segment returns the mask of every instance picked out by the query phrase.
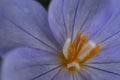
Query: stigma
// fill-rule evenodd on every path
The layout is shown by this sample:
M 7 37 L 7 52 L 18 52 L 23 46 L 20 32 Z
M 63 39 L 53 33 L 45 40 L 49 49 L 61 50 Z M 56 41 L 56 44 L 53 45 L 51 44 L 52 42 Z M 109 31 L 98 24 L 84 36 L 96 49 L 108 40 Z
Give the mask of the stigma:
M 60 60 L 62 65 L 67 69 L 70 71 L 72 71 L 79 70 L 83 64 L 85 64 L 89 59 L 98 54 L 101 48 L 102 48 L 102 44 L 101 43 L 97 44 L 96 44 L 92 41 L 88 41 L 88 36 L 86 34 L 82 35 L 81 36 L 81 32 L 79 30 L 78 32 L 75 39 L 73 41 L 69 38 L 67 39 L 63 47 L 63 48 L 60 58 L 62 59 Z

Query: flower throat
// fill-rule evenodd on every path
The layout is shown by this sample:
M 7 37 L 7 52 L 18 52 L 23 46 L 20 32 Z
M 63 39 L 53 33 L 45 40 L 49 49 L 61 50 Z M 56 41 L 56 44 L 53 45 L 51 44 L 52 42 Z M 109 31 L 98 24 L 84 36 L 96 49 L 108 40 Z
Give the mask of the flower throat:
M 100 43 L 96 45 L 94 42 L 90 41 L 87 42 L 88 38 L 88 36 L 86 35 L 81 36 L 81 32 L 79 30 L 76 37 L 72 42 L 71 39 L 68 38 L 65 43 L 63 47 L 63 50 L 60 55 L 60 62 L 61 64 L 66 70 L 74 72 L 75 71 L 80 69 L 84 63 L 88 61 L 89 59 L 98 54 L 101 48 L 102 48 L 102 44 Z

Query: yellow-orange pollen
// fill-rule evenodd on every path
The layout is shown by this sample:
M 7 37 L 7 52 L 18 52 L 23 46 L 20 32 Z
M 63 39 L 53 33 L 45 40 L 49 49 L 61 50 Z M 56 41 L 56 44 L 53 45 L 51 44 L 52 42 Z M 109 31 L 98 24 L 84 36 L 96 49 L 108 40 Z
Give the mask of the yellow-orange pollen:
M 68 40 L 63 48 L 63 50 L 60 55 L 60 62 L 63 67 L 69 71 L 75 71 L 80 68 L 81 68 L 81 66 L 91 58 L 99 53 L 100 49 L 102 48 L 102 44 L 100 43 L 96 45 L 92 42 L 90 41 L 91 42 L 87 42 L 88 38 L 88 36 L 86 34 L 81 36 L 81 32 L 79 30 L 76 37 L 74 40 L 75 41 Z

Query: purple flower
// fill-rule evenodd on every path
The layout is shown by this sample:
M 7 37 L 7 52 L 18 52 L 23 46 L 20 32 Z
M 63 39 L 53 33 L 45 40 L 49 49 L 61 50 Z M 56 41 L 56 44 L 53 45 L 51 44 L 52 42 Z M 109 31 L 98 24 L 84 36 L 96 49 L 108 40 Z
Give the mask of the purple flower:
M 0 3 L 0 52 L 3 57 L 2 74 L 2 80 L 115 80 L 120 80 L 120 40 L 120 22 L 119 6 L 115 0 L 52 0 L 47 17 L 47 13 L 42 6 L 33 0 L 1 0 Z

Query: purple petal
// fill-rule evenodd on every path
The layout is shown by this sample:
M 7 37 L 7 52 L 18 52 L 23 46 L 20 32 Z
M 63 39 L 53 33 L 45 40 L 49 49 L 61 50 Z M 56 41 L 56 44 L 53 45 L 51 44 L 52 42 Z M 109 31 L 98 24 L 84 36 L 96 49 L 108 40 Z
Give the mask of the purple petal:
M 91 35 L 95 32 L 108 21 L 110 17 L 111 17 L 114 10 L 114 8 L 112 4 L 112 1 L 110 0 L 53 0 L 50 6 L 49 15 L 49 21 L 52 32 L 53 31 L 56 38 L 59 42 L 59 43 L 64 44 L 65 41 L 67 37 L 74 38 L 76 35 L 78 30 L 80 29 L 83 33 L 87 33 L 89 36 Z
M 92 78 L 91 80 L 115 80 L 113 79 L 117 80 L 120 80 L 120 73 L 116 73 L 110 70 L 106 70 L 98 67 L 87 65 L 85 66 L 87 73 L 88 71 L 88 75 L 89 73 Z M 110 66 L 114 69 L 115 68 L 113 67 L 117 65 L 112 65 L 114 66 Z M 100 65 L 98 64 L 98 66 L 102 66 Z M 109 68 L 107 65 L 106 68 L 108 67 Z M 105 65 L 104 66 L 105 68 Z M 120 67 L 120 66 L 119 65 L 119 67 Z M 118 67 L 117 66 L 117 68 L 118 68 Z
M 68 71 L 64 70 L 66 69 L 61 69 L 57 75 L 56 75 L 51 79 L 48 80 L 81 80 L 79 79 L 83 80 L 83 79 L 80 74 L 79 75 L 76 71 L 76 73 L 72 73 Z
M 48 52 L 37 49 L 24 47 L 25 48 L 18 48 L 10 52 L 9 53 L 7 56 L 5 56 L 2 67 L 2 80 L 75 80 L 84 79 L 82 80 L 87 79 L 91 77 L 86 73 L 82 71 L 79 71 L 83 74 L 82 75 L 79 73 L 78 72 L 72 73 L 68 71 L 61 66 L 60 65 L 58 55 L 56 55 L 49 53 Z
M 0 49 L 3 53 L 13 48 L 21 46 L 28 46 L 32 47 L 39 48 L 55 53 L 57 50 L 59 45 L 57 43 L 52 34 L 48 25 L 47 14 L 47 12 L 43 9 L 41 5 L 39 4 L 34 0 L 1 0 L 0 3 L 0 37 Z
M 80 76 L 84 79 L 82 80 L 93 80 L 90 74 L 86 71 L 85 70 L 83 67 L 79 72 Z
M 59 59 L 57 55 L 54 55 L 50 53 L 37 49 L 31 48 L 27 48 L 27 47 L 25 48 L 19 48 L 14 50 L 10 52 L 9 53 L 7 56 L 6 55 L 3 62 L 2 71 L 2 80 L 51 80 L 52 77 L 56 75 L 56 74 L 61 68 L 59 63 Z
M 120 57 L 119 59 L 120 53 L 119 54 L 120 50 L 120 46 L 115 46 L 117 47 L 112 47 L 104 49 L 101 50 L 100 53 L 99 53 L 88 61 L 89 63 L 92 62 L 102 62 L 100 63 L 105 62 L 118 62 L 119 61 L 120 63 Z
M 103 48 L 115 47 L 116 46 L 120 45 L 120 39 L 119 41 L 120 37 L 120 13 L 119 15 L 120 12 L 118 8 L 118 12 L 117 10 L 115 14 L 114 12 L 114 14 L 106 25 L 100 29 L 99 30 L 99 31 L 95 33 L 92 37 L 92 40 L 97 43 L 103 43 Z
M 112 80 L 113 80 L 114 77 L 115 78 L 118 78 L 115 80 L 119 80 L 120 78 L 120 55 L 119 51 L 120 53 L 119 49 L 120 51 L 120 46 L 115 46 L 117 47 L 112 47 L 104 49 L 102 49 L 100 53 L 94 57 L 89 60 L 86 64 L 88 68 L 92 68 L 93 72 L 98 73 L 96 75 L 100 77 L 101 76 L 103 76 L 103 79 Z M 112 78 L 109 77 L 112 76 L 113 78 Z

